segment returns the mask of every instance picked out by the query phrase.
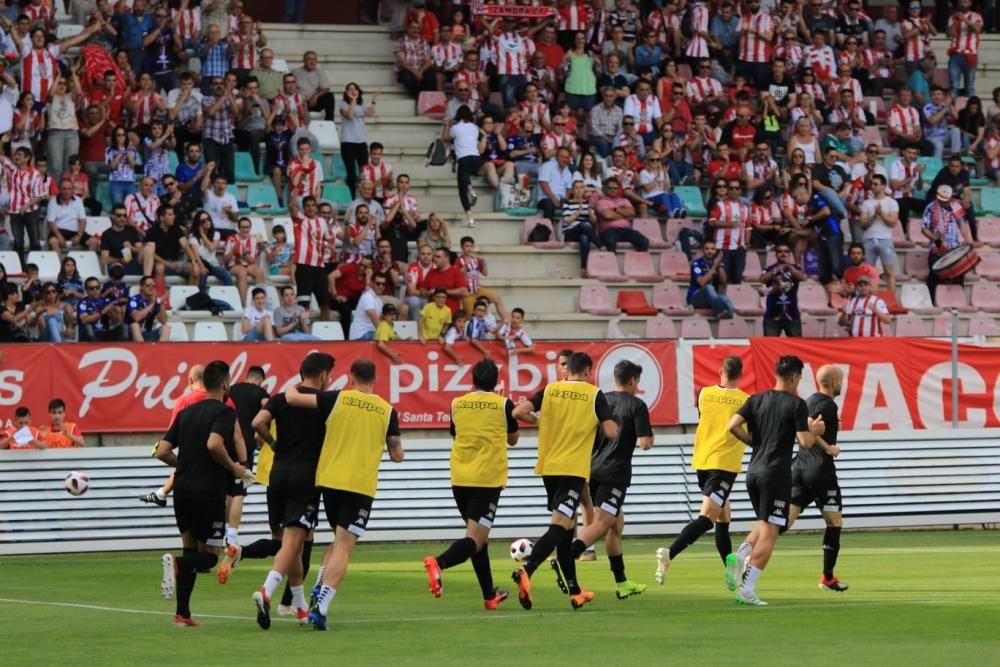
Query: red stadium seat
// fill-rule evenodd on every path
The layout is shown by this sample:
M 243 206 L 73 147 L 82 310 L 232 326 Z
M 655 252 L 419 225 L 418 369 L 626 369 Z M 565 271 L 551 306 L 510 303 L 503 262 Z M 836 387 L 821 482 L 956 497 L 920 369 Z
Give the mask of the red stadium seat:
M 748 338 L 749 332 L 746 321 L 741 318 L 735 318 L 731 319 L 720 319 L 717 323 L 717 338 L 735 339 Z
M 891 227 L 893 242 L 895 248 L 911 248 L 915 246 L 914 242 L 906 239 L 902 225 L 898 224 Z
M 814 315 L 833 315 L 837 314 L 837 310 L 829 306 L 829 298 L 825 289 L 820 285 L 808 283 L 800 283 L 798 291 L 798 300 L 800 309 L 804 312 Z
M 646 325 L 644 337 L 648 339 L 677 339 L 677 332 L 673 321 L 666 317 L 658 316 L 646 320 Z
M 980 263 L 975 270 L 976 274 L 983 278 L 991 280 L 1000 280 L 1000 253 L 994 252 L 978 252 L 981 259 Z
M 915 314 L 940 314 L 941 308 L 934 306 L 931 300 L 930 294 L 926 285 L 921 283 L 909 283 L 901 286 L 901 305 Z
M 938 307 L 947 311 L 953 309 L 963 313 L 976 312 L 977 308 L 970 306 L 965 295 L 963 285 L 958 285 L 948 284 L 936 286 L 935 295 L 935 301 Z
M 655 218 L 636 218 L 633 223 L 633 229 L 646 237 L 649 241 L 650 248 L 659 249 L 669 247 L 671 244 L 664 240 L 659 221 Z
M 691 318 L 682 321 L 680 334 L 681 338 L 698 339 L 705 339 L 712 338 L 711 331 L 708 320 L 703 318 Z
M 987 282 L 977 284 L 972 287 L 971 298 L 971 305 L 980 311 L 987 313 L 1000 313 L 1000 286 L 995 283 Z
M 906 253 L 905 266 L 904 271 L 906 275 L 921 281 L 925 281 L 929 273 L 928 256 L 921 252 L 913 251 Z
M 617 258 L 615 254 L 607 251 L 593 251 L 589 254 L 587 266 L 587 274 L 589 277 L 607 282 L 623 282 L 627 280 L 625 276 L 621 274 L 618 267 Z
M 977 227 L 979 240 L 988 245 L 995 248 L 1000 247 L 1000 218 L 988 217 L 982 217 L 977 222 Z
M 656 271 L 651 253 L 646 252 L 628 251 L 624 253 L 624 272 L 627 277 L 633 280 L 641 282 L 659 282 L 662 278 Z
M 994 318 L 980 317 L 974 317 L 969 320 L 969 336 L 996 336 L 1000 335 L 1000 327 Z
M 929 247 L 930 240 L 922 233 L 922 219 L 918 218 L 911 218 L 908 223 L 909 238 L 915 245 L 924 248 Z
M 760 260 L 760 256 L 758 252 L 749 248 L 746 254 L 746 258 L 743 276 L 745 280 L 755 282 L 763 272 Z
M 556 240 L 555 232 L 551 223 L 547 218 L 541 217 L 529 217 L 524 220 L 522 226 L 521 243 L 525 245 L 530 245 L 537 248 L 546 249 L 558 249 L 566 246 L 563 242 Z M 538 225 L 546 227 L 551 231 L 550 241 L 528 243 L 527 239 L 532 230 Z
M 760 316 L 764 314 L 764 310 L 760 305 L 759 293 L 750 284 L 738 284 L 736 285 L 729 285 L 726 290 L 726 295 L 732 302 L 738 315 L 746 316 Z
M 950 314 L 943 314 L 934 318 L 932 322 L 932 337 L 946 337 L 950 338 L 952 335 L 952 318 Z M 957 323 L 958 329 L 957 335 L 963 336 L 963 330 L 966 329 L 966 320 L 958 319 Z
M 922 318 L 912 315 L 905 315 L 897 318 L 895 333 L 896 337 L 924 337 L 927 335 L 925 323 Z
M 648 303 L 645 292 L 641 290 L 623 290 L 618 293 L 617 302 L 617 307 L 627 314 L 635 316 L 645 316 L 656 315 L 659 311 Z
M 588 284 L 580 287 L 579 298 L 579 307 L 581 312 L 597 315 L 618 315 L 622 311 L 612 305 L 611 297 L 607 287 L 601 284 Z
M 802 327 L 802 336 L 808 338 L 823 338 L 823 320 L 812 317 L 806 317 L 801 319 Z
M 901 307 L 897 301 L 894 292 L 886 289 L 877 292 L 878 297 L 883 299 L 888 309 L 890 314 L 896 315 L 908 313 L 907 309 Z
M 445 93 L 437 91 L 424 91 L 419 94 L 417 105 L 419 115 L 429 117 L 440 121 L 444 119 L 447 107 L 447 98 Z
M 686 281 L 690 279 L 690 265 L 685 254 L 678 251 L 666 251 L 660 254 L 659 273 L 665 279 L 680 279 Z
M 679 315 L 686 316 L 693 314 L 692 310 L 686 303 L 686 298 L 683 292 L 678 290 L 679 287 L 669 281 L 664 281 L 653 285 L 652 302 L 653 307 L 669 315 L 675 316 Z

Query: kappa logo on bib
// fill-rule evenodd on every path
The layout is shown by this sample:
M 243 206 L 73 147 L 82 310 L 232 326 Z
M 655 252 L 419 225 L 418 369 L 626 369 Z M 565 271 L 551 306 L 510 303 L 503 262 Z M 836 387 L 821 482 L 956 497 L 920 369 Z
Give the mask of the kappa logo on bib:
M 598 360 L 595 376 L 596 382 L 603 391 L 613 391 L 615 386 L 614 375 L 614 368 L 617 363 L 624 360 L 632 361 L 642 367 L 643 371 L 640 381 L 638 397 L 643 400 L 650 409 L 656 405 L 662 393 L 663 387 L 663 378 L 660 364 L 648 350 L 638 345 L 622 344 L 612 348 L 602 357 Z

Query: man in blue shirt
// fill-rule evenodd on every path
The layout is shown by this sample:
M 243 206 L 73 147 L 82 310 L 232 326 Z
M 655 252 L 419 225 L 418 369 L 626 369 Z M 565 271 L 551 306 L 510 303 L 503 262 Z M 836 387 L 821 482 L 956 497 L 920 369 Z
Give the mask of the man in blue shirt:
M 86 296 L 77 305 L 80 338 L 81 342 L 117 341 L 124 340 L 124 330 L 120 321 L 116 323 L 111 321 L 112 313 L 116 308 L 116 300 L 101 294 L 101 284 L 97 278 L 91 277 L 86 280 L 85 285 Z
M 202 199 L 202 180 L 214 167 L 214 163 L 205 164 L 201 158 L 201 145 L 197 142 L 192 142 L 187 145 L 185 152 L 185 160 L 177 166 L 175 174 L 178 182 L 178 186 L 186 200 L 194 207 L 200 206 Z
M 843 277 L 843 250 L 844 240 L 839 221 L 832 212 L 831 206 L 822 195 L 809 192 L 805 187 L 800 187 L 792 194 L 797 203 L 805 209 L 803 226 L 807 226 L 816 231 L 818 238 L 817 249 L 820 281 L 824 286 Z
M 132 342 L 152 342 L 169 340 L 169 328 L 166 311 L 162 306 L 155 290 L 156 284 L 153 276 L 147 275 L 140 280 L 140 291 L 129 299 L 128 310 L 128 319 Z M 156 327 L 157 322 L 161 325 Z
M 763 283 L 767 289 L 763 327 L 765 336 L 780 336 L 782 331 L 789 337 L 802 337 L 802 328 L 797 298 L 798 284 L 808 278 L 799 266 L 793 263 L 793 257 L 790 247 L 786 244 L 779 244 L 776 248 L 776 262 L 768 266 L 760 277 L 759 282 Z
M 938 85 L 931 87 L 930 102 L 923 107 L 924 121 L 924 137 L 934 145 L 934 156 L 941 159 L 946 144 L 953 153 L 959 153 L 961 149 L 960 130 L 953 124 L 959 117 L 953 100 L 948 99 L 945 90 Z
M 707 239 L 702 244 L 702 250 L 703 256 L 695 259 L 690 267 L 691 279 L 687 295 L 687 303 L 697 309 L 711 308 L 718 319 L 730 319 L 734 317 L 734 306 L 727 296 L 718 291 L 726 284 L 726 275 L 722 264 L 723 254 L 717 252 L 714 239 Z
M 538 207 L 546 218 L 554 222 L 556 221 L 556 209 L 560 207 L 563 199 L 573 182 L 573 173 L 571 167 L 572 157 L 568 148 L 559 148 L 555 156 L 540 167 L 538 174 L 539 193 L 538 198 Z
M 727 71 L 731 70 L 736 58 L 739 46 L 740 17 L 736 15 L 732 3 L 727 1 L 722 4 L 719 13 L 712 17 L 709 30 L 710 38 L 710 46 L 712 55 L 716 56 L 721 67 Z

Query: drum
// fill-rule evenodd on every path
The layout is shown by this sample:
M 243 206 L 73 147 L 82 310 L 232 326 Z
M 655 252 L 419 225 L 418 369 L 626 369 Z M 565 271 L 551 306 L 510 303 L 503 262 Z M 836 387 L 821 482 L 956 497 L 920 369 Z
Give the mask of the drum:
M 971 245 L 962 245 L 948 252 L 935 261 L 931 268 L 939 280 L 950 280 L 962 277 L 976 266 L 982 260 Z

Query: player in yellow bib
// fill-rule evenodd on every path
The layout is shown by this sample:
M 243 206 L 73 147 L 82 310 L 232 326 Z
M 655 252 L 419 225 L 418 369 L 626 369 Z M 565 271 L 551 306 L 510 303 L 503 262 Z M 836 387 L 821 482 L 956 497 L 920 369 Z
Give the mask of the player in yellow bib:
M 301 393 L 294 387 L 285 393 L 289 406 L 316 409 L 325 417 L 326 431 L 315 474 L 315 486 L 321 490 L 325 512 L 331 527 L 335 532 L 335 539 L 324 555 L 320 576 L 322 584 L 310 611 L 309 620 L 316 630 L 327 631 L 326 615 L 337 588 L 344 576 L 353 547 L 366 530 L 377 486 L 378 471 L 383 449 L 387 449 L 391 461 L 398 463 L 404 460 L 397 414 L 392 405 L 374 393 L 375 364 L 369 359 L 357 359 L 350 367 L 351 389 L 310 394 Z
M 452 401 L 450 433 L 454 439 L 450 459 L 451 479 L 454 499 L 467 528 L 465 537 L 454 542 L 439 557 L 427 556 L 423 562 L 428 573 L 429 587 L 434 597 L 440 597 L 442 592 L 441 571 L 470 560 L 480 585 L 486 610 L 493 610 L 508 597 L 508 592 L 494 587 L 488 552 L 488 536 L 495 519 L 501 492 L 507 481 L 508 472 L 507 447 L 516 445 L 519 437 L 517 421 L 513 417 L 514 406 L 510 399 L 494 393 L 500 369 L 490 360 L 483 359 L 472 368 L 473 391 Z
M 532 607 L 530 576 L 555 549 L 574 610 L 592 599 L 593 594 L 582 590 L 577 583 L 572 545 L 577 512 L 591 468 L 591 456 L 598 428 L 609 438 L 617 438 L 618 430 L 607 401 L 600 389 L 591 383 L 593 363 L 588 354 L 576 352 L 567 361 L 567 379 L 550 384 L 514 409 L 514 418 L 538 425 L 538 456 L 535 472 L 543 477 L 548 499 L 548 509 L 552 512 L 550 529 L 534 544 L 532 553 L 523 566 L 513 573 L 512 578 L 518 585 L 519 602 L 526 610 Z
M 714 526 L 716 546 L 726 568 L 724 578 L 729 589 L 734 591 L 740 568 L 733 553 L 729 529 L 731 514 L 730 495 L 741 467 L 745 444 L 729 432 L 730 420 L 748 399 L 748 395 L 737 386 L 743 370 L 741 358 L 727 355 L 720 370 L 720 384 L 703 388 L 698 396 L 699 422 L 696 430 L 692 463 L 703 497 L 699 516 L 684 527 L 669 549 L 660 548 L 655 552 L 658 561 L 655 579 L 661 586 L 672 560 Z

